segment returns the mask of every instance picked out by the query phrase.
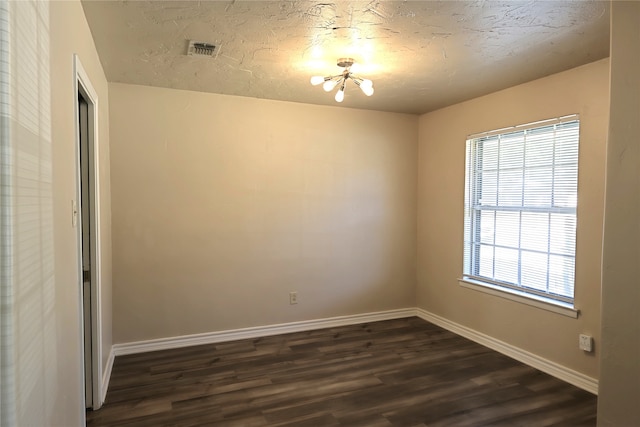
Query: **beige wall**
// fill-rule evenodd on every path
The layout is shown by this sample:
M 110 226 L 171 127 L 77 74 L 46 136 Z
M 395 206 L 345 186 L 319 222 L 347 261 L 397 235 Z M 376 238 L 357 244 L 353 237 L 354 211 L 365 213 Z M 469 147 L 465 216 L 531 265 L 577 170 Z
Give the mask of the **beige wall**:
M 600 303 L 600 273 L 602 237 L 605 145 L 607 134 L 608 104 L 608 59 L 591 64 L 423 115 L 420 119 L 418 214 L 417 307 L 595 378 L 598 374 Z M 456 281 L 462 275 L 463 211 L 465 143 L 467 135 L 564 115 L 580 113 L 581 126 L 575 304 L 580 310 L 580 317 L 575 319 L 462 287 Z M 594 335 L 596 353 L 588 354 L 578 349 L 578 333 Z
M 411 116 L 110 83 L 114 265 L 114 342 L 118 343 L 387 310 L 414 306 L 415 274 L 417 116 Z M 298 291 L 299 304 L 289 305 L 289 291 Z
M 76 161 L 74 105 L 76 101 L 73 86 L 73 54 L 77 53 L 98 95 L 99 109 L 99 140 L 102 255 L 102 283 L 103 364 L 107 363 L 107 357 L 111 347 L 111 257 L 110 204 L 108 87 L 80 2 L 57 2 L 50 2 L 51 90 L 53 184 L 55 279 L 56 354 L 49 355 L 57 360 L 57 372 L 48 372 L 56 380 L 54 412 L 46 425 L 80 425 L 84 412 L 82 405 L 82 366 L 79 327 L 80 316 L 76 229 L 71 226 L 71 200 L 76 198 Z
M 602 326 L 602 340 L 600 390 L 598 405 L 598 424 L 602 426 L 640 426 L 640 318 L 638 306 L 640 302 L 640 288 L 638 284 L 638 267 L 640 263 L 640 52 L 637 48 L 640 44 L 640 2 L 622 2 L 616 1 L 611 4 L 612 33 L 611 42 L 611 103 L 609 136 L 607 150 L 607 177 L 603 259 Z

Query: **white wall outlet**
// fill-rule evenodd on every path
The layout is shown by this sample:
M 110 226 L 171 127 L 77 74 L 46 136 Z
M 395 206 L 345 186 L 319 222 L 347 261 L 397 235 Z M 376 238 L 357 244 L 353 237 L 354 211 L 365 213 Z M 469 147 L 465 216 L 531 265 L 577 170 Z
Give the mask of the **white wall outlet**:
M 298 303 L 298 299 L 297 292 L 295 291 L 289 293 L 289 301 L 291 305 L 297 304 Z
M 581 334 L 579 336 L 579 348 L 587 352 L 589 352 L 593 351 L 593 340 L 592 336 Z

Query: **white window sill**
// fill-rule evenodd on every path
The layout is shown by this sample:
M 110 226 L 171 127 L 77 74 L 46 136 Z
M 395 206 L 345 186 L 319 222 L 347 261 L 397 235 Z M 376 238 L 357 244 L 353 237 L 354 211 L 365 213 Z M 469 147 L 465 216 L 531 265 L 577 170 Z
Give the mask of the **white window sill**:
M 482 292 L 521 303 L 570 317 L 577 318 L 579 314 L 579 310 L 569 303 L 565 303 L 534 295 L 531 295 L 521 291 L 504 288 L 493 284 L 467 278 L 457 279 L 462 287 Z

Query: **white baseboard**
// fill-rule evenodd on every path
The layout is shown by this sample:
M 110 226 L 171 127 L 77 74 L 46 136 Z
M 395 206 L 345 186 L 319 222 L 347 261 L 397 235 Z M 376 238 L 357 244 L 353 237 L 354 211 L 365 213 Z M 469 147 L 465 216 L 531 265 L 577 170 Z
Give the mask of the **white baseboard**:
M 417 316 L 425 320 L 457 334 L 508 356 L 539 370 L 562 380 L 594 394 L 598 395 L 598 380 L 539 356 L 462 325 L 456 323 L 424 310 L 416 308 Z
M 115 358 L 115 353 L 112 345 L 103 374 L 101 386 L 101 401 L 100 399 L 101 404 L 105 402 L 107 392 L 112 370 Z
M 416 316 L 416 308 L 401 309 L 336 317 L 263 326 L 181 336 L 133 342 L 118 344 L 113 345 L 112 351 L 116 356 L 199 345 L 262 337 L 275 335 L 341 326 Z
M 207 344 L 254 338 L 319 329 L 417 316 L 425 320 L 510 357 L 580 388 L 597 395 L 598 391 L 598 380 L 502 341 L 419 308 L 402 309 L 287 323 L 181 336 L 125 343 L 113 345 L 104 375 L 102 384 L 103 402 L 105 397 L 115 356 L 133 354 Z

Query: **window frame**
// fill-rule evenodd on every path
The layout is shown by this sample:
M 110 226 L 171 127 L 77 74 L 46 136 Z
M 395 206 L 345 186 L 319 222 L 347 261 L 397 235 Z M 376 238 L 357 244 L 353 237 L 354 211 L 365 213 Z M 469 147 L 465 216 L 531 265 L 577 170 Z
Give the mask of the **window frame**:
M 579 115 L 574 114 L 520 125 L 467 136 L 465 151 L 465 177 L 463 247 L 463 274 L 459 281 L 462 286 L 553 311 L 576 318 L 579 312 L 575 307 L 576 276 L 577 224 L 577 207 L 579 163 L 580 131 L 581 125 Z M 498 137 L 573 122 L 577 122 L 578 138 L 574 164 L 578 168 L 576 172 L 575 193 L 575 205 L 568 207 L 552 205 L 546 207 L 521 205 L 516 207 L 502 206 L 497 200 L 494 207 L 484 208 L 479 204 L 480 197 L 477 193 L 479 176 L 476 166 L 478 160 L 477 145 L 493 137 Z M 568 214 L 573 221 L 573 243 L 570 257 L 573 262 L 573 269 L 571 289 L 573 295 L 569 297 L 549 292 L 549 278 L 546 279 L 547 291 L 541 291 L 522 285 L 520 275 L 522 267 L 521 253 L 523 249 L 520 239 L 523 226 L 520 217 L 518 225 L 519 240 L 517 245 L 518 255 L 518 283 L 503 282 L 495 279 L 495 271 L 491 278 L 480 275 L 479 249 L 481 240 L 479 236 L 480 228 L 475 227 L 479 220 L 474 221 L 471 215 L 480 215 L 483 210 L 496 212 L 513 211 L 521 213 L 534 212 Z M 523 177 L 520 185 L 524 195 L 526 163 L 522 163 Z M 555 255 L 549 248 L 543 253 L 547 255 L 546 266 L 549 270 L 549 255 Z M 557 165 L 555 157 L 545 166 L 553 168 Z M 551 231 L 548 230 L 547 243 L 551 238 Z M 493 249 L 497 247 L 494 236 Z M 523 149 L 523 158 L 527 158 Z M 553 144 L 557 142 L 554 135 Z M 496 197 L 500 194 L 497 188 Z M 502 170 L 497 166 L 496 171 Z M 494 228 L 493 235 L 497 234 Z

